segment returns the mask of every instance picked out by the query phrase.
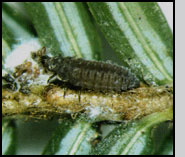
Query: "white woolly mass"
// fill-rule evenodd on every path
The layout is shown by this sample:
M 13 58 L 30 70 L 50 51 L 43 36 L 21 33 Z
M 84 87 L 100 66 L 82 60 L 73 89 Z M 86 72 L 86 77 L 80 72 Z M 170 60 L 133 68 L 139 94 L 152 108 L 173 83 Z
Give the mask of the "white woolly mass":
M 36 51 L 41 48 L 41 46 L 37 38 L 35 38 L 31 39 L 31 40 L 20 43 L 19 44 L 14 46 L 14 49 L 9 56 L 8 55 L 5 61 L 5 64 L 4 65 L 5 69 L 12 71 L 13 71 L 15 67 L 21 64 L 25 61 L 28 60 L 33 60 L 30 57 L 30 52 Z
M 34 85 L 34 84 L 37 85 L 37 84 L 42 85 L 46 85 L 49 83 L 47 82 L 51 75 L 50 76 L 47 72 L 47 74 L 40 74 L 39 77 L 34 80 L 31 84 Z
M 25 61 L 28 61 L 32 63 L 32 69 L 37 68 L 40 70 L 40 73 L 38 77 L 36 78 L 33 77 L 33 75 L 26 74 L 26 73 L 21 75 L 20 77 L 25 81 L 27 81 L 27 86 L 34 85 L 40 84 L 38 85 L 45 85 L 49 84 L 47 82 L 52 73 L 44 73 L 42 67 L 35 61 L 31 58 L 31 52 L 35 52 L 42 48 L 37 38 L 30 39 L 32 40 L 22 42 L 17 45 L 15 45 L 13 50 L 10 55 L 6 58 L 4 66 L 5 70 L 6 71 L 1 73 L 3 74 L 7 74 L 4 72 L 14 73 L 15 69 L 18 65 L 24 64 Z

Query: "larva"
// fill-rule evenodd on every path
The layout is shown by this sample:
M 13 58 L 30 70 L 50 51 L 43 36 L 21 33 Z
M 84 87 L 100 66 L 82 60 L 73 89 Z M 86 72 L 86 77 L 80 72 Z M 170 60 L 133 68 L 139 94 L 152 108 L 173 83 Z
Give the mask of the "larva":
M 75 87 L 81 87 L 82 89 L 86 89 L 102 91 L 124 91 L 135 88 L 139 87 L 140 83 L 138 79 L 134 74 L 130 72 L 130 70 L 124 67 L 105 62 L 91 61 L 89 60 L 77 59 L 73 57 L 64 57 L 60 56 L 52 57 L 45 55 L 45 48 L 42 48 L 41 50 L 36 53 L 32 54 L 33 58 L 40 62 L 45 69 L 53 73 L 54 75 L 58 77 L 58 79 L 71 85 Z

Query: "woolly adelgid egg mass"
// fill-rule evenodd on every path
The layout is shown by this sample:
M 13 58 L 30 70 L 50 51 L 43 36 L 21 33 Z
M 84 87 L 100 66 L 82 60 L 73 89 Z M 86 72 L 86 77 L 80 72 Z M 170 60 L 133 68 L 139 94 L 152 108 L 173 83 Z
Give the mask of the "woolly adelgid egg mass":
M 34 84 L 39 85 L 47 85 L 47 81 L 51 75 L 50 73 L 46 73 L 45 74 L 44 69 L 40 68 L 40 66 L 36 61 L 32 59 L 31 54 L 31 52 L 36 51 L 41 47 L 37 39 L 32 39 L 32 40 L 24 42 L 18 46 L 15 46 L 15 48 L 11 53 L 5 60 L 4 68 L 2 72 L 3 79 L 4 83 L 6 80 L 6 84 L 13 84 L 13 90 L 16 90 L 24 92 L 28 92 L 29 88 L 29 86 Z

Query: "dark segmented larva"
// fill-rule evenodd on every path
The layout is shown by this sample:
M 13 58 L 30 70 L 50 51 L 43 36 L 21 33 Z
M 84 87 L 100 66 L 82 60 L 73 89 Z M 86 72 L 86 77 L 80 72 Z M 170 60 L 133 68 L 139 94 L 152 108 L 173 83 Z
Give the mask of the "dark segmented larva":
M 120 66 L 104 62 L 92 61 L 80 59 L 78 59 L 71 57 L 64 57 L 60 56 L 54 57 L 48 57 L 47 55 L 43 55 L 40 59 L 41 64 L 48 70 L 52 72 L 57 75 L 61 80 L 70 84 L 76 87 L 80 87 L 84 89 L 87 89 L 103 91 L 123 91 L 139 87 L 140 83 L 136 76 L 130 72 L 127 68 Z

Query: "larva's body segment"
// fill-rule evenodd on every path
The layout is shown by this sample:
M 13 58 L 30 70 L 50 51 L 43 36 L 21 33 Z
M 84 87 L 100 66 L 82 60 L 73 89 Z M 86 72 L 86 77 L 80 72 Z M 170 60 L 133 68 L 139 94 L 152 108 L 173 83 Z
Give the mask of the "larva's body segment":
M 126 68 L 116 65 L 110 64 L 110 63 L 94 61 L 89 61 L 81 59 L 76 59 L 72 57 L 54 57 L 42 56 L 41 61 L 43 65 L 47 70 L 51 71 L 57 75 L 61 80 L 70 84 L 73 86 L 80 87 L 84 89 L 87 89 L 103 91 L 123 91 L 139 87 L 140 83 L 139 81 L 134 74 L 133 74 Z

